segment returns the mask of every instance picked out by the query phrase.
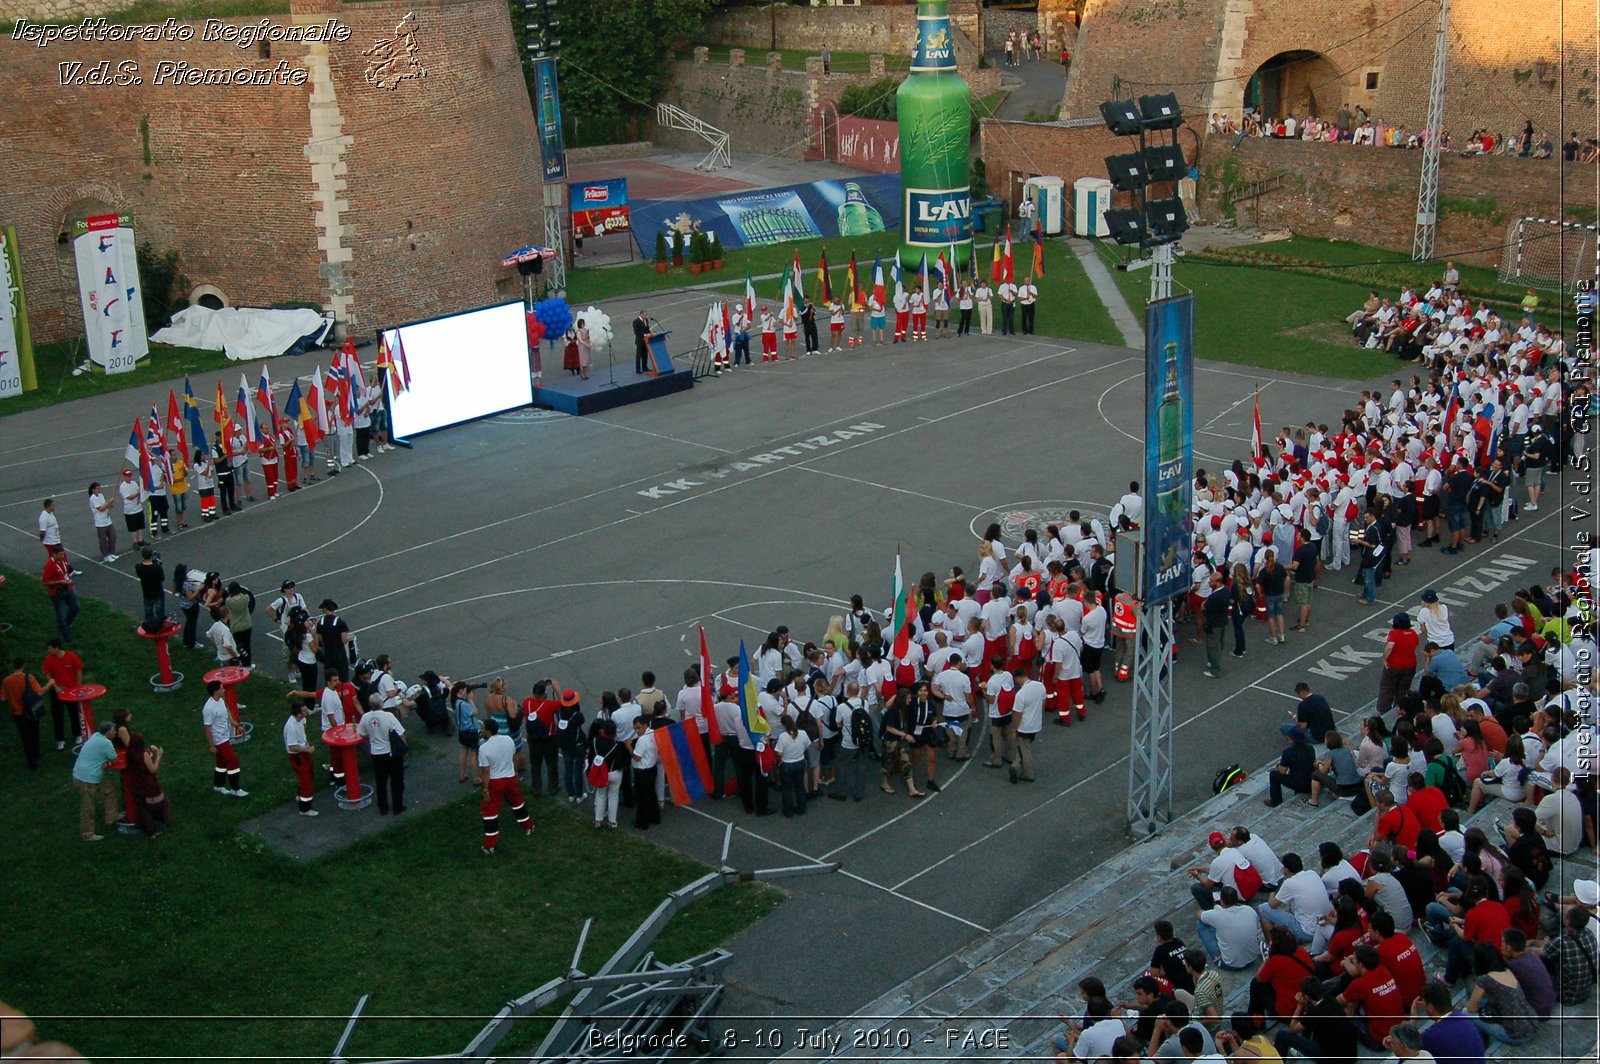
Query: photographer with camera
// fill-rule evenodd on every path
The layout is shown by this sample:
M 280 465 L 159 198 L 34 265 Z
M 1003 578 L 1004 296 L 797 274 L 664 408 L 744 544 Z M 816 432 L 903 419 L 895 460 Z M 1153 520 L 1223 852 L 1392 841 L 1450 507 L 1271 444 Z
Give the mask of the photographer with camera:
M 141 588 L 144 621 L 148 632 L 157 630 L 166 622 L 165 602 L 165 573 L 161 554 L 147 545 L 140 550 L 141 560 L 133 567 Z
M 522 702 L 531 792 L 535 797 L 543 793 L 554 797 L 560 788 L 556 718 L 560 708 L 556 695 L 561 689 L 553 678 L 548 677 L 535 682 L 531 695 Z

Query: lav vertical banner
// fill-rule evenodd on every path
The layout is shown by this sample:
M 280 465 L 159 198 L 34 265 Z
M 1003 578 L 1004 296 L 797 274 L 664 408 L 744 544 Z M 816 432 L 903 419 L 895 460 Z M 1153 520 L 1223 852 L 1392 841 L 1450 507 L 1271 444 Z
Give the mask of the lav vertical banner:
M 1193 293 L 1149 303 L 1146 315 L 1146 403 L 1145 479 L 1146 503 L 1145 601 L 1153 605 L 1183 593 L 1188 589 L 1193 537 L 1192 499 L 1193 411 Z
M 37 387 L 29 325 L 23 287 L 16 231 L 12 226 L 0 227 L 0 400 L 14 397 Z
M 132 371 L 149 350 L 131 219 L 128 215 L 109 214 L 89 217 L 74 224 L 74 245 L 89 357 L 108 374 Z
M 567 174 L 555 58 L 546 58 L 535 63 L 536 107 L 544 180 L 548 182 L 564 179 Z

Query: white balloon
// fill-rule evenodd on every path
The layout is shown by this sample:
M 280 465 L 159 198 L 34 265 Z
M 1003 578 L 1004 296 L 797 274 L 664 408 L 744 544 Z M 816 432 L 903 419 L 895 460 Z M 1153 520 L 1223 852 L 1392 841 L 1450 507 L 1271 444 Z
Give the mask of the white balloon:
M 594 347 L 608 346 L 613 338 L 613 333 L 610 316 L 593 305 L 589 305 L 580 315 L 585 321 L 588 326 Z

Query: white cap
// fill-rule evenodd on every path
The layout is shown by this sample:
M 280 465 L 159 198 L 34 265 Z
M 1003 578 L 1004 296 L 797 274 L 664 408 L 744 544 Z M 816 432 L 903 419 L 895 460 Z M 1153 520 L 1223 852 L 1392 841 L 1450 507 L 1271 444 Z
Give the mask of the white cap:
M 1600 881 L 1592 880 L 1577 880 L 1574 885 L 1574 893 L 1580 903 L 1589 907 L 1595 907 L 1600 904 Z

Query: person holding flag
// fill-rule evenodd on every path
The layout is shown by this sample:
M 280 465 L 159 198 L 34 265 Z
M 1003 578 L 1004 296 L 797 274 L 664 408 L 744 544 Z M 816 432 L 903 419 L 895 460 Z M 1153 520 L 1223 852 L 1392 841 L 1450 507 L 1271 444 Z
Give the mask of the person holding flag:
M 887 326 L 887 293 L 880 255 L 875 261 L 872 287 L 867 296 L 867 305 L 869 325 L 875 346 L 881 346 L 886 342 Z
M 1021 310 L 1021 330 L 1023 335 L 1030 335 L 1034 334 L 1036 305 L 1038 297 L 1038 290 L 1031 275 L 1024 280 L 1023 284 L 1017 287 L 1017 300 Z
M 778 355 L 776 321 L 769 307 L 763 305 L 760 309 L 760 324 L 762 339 L 763 363 L 777 361 Z
M 909 295 L 902 282 L 902 269 L 898 250 L 892 265 L 894 322 L 894 334 L 893 343 L 908 342 L 910 337 L 911 312 Z
M 941 251 L 940 264 L 940 279 L 933 286 L 930 301 L 934 318 L 934 335 L 941 338 L 949 338 L 948 324 L 950 305 L 950 294 L 948 286 L 948 269 L 943 260 L 943 255 Z
M 829 314 L 830 334 L 829 353 L 842 352 L 845 348 L 845 325 L 846 309 L 842 300 L 836 294 L 826 308 Z
M 849 347 L 864 346 L 866 341 L 865 325 L 866 317 L 866 306 L 860 282 L 855 254 L 852 252 L 847 271 L 847 289 L 846 298 L 851 320 L 850 334 L 847 343 Z
M 927 311 L 933 287 L 930 282 L 928 262 L 925 253 L 920 259 L 917 275 L 918 279 L 910 298 L 911 327 L 911 337 L 913 341 L 924 341 L 928 340 L 927 321 Z
M 993 335 L 993 291 L 988 280 L 980 276 L 977 280 L 973 295 L 973 299 L 978 313 L 980 333 L 985 336 Z
M 997 293 L 1001 306 L 1001 322 L 1000 331 L 1001 335 L 1016 335 L 1016 307 L 1019 293 L 1018 289 L 1009 276 L 1004 276 L 998 285 Z
M 751 365 L 750 350 L 750 332 L 752 323 L 746 309 L 746 302 L 740 301 L 732 304 L 729 326 L 732 339 L 732 357 L 729 369 L 736 368 L 741 362 L 747 366 Z

